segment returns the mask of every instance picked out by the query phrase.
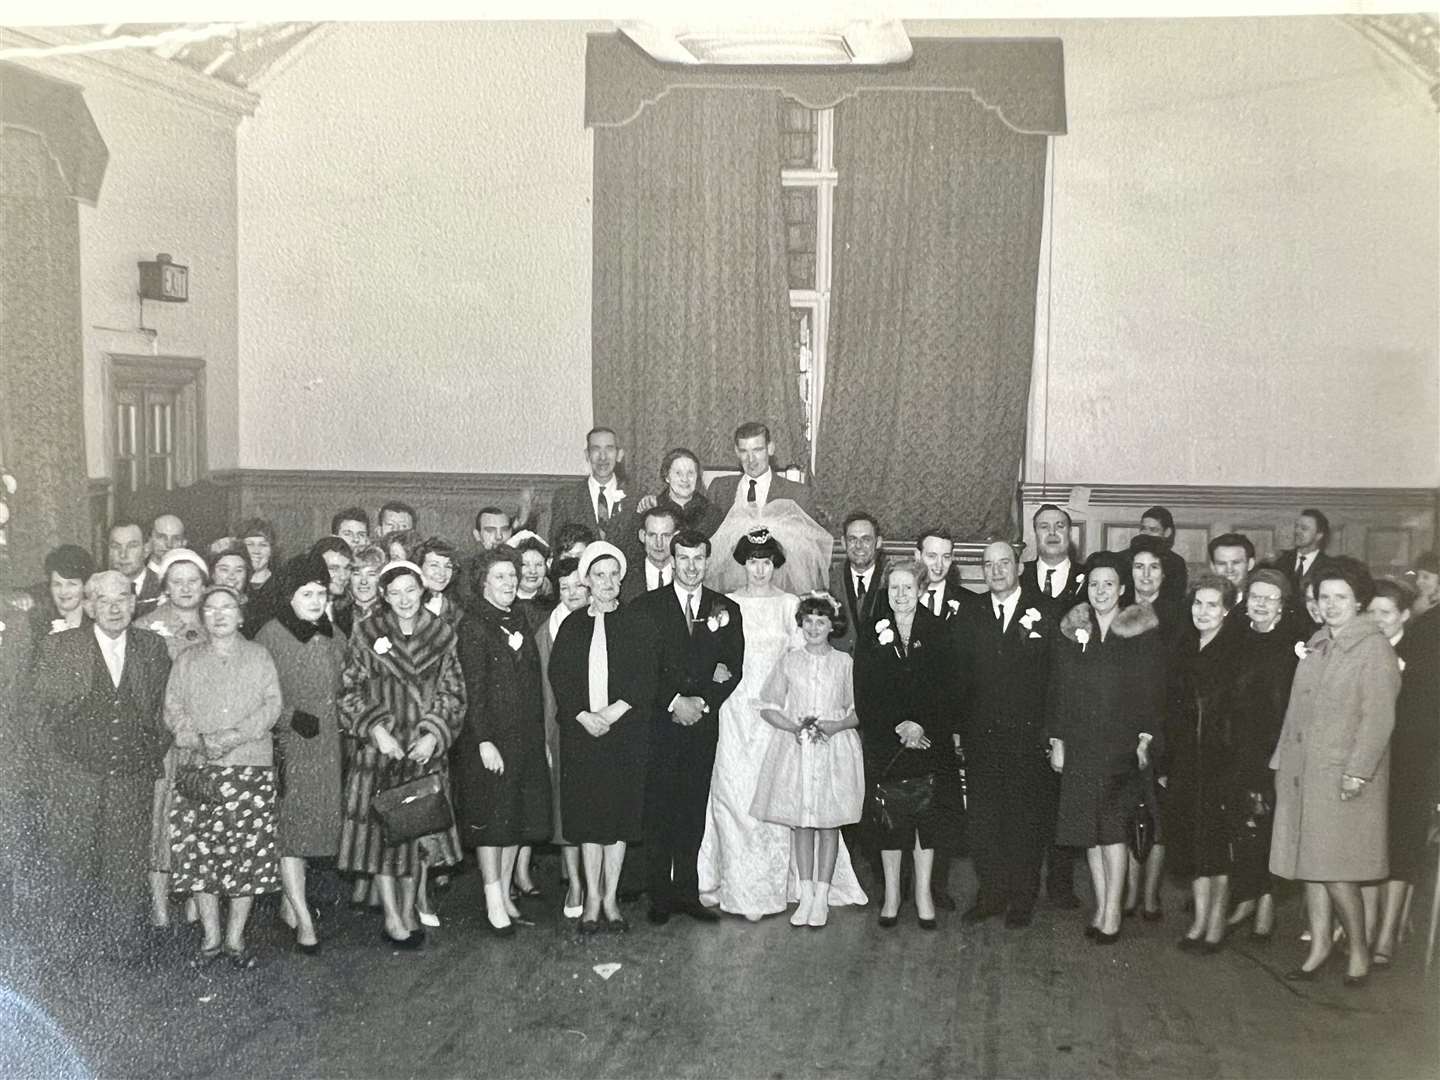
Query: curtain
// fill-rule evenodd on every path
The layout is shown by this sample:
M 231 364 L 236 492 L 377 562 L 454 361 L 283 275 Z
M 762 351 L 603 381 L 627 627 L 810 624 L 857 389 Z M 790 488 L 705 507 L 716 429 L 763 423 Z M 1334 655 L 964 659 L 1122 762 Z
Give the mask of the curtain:
M 831 331 L 823 408 L 817 435 L 817 483 L 833 513 L 864 507 L 879 516 L 885 536 L 904 540 L 933 525 L 948 526 L 959 539 L 1017 535 L 1014 508 L 1033 349 L 1035 295 L 1042 216 L 1046 136 L 1018 134 L 966 93 L 863 92 L 837 107 L 837 173 Z
M 706 466 L 735 466 L 732 430 L 747 419 L 769 423 L 780 463 L 806 460 L 796 361 L 789 354 L 777 95 L 768 91 L 679 90 L 666 95 L 624 126 L 595 128 L 593 244 L 592 379 L 595 424 L 613 426 L 628 456 L 627 494 L 660 489 L 658 466 L 667 449 L 688 445 Z

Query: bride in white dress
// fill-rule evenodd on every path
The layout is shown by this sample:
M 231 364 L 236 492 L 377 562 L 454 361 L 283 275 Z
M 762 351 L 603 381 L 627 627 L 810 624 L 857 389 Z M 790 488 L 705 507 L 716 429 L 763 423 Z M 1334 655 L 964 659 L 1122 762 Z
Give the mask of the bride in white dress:
M 799 881 L 792 864 L 790 828 L 756 819 L 749 812 L 773 728 L 760 716 L 757 704 L 766 681 L 782 652 L 804 645 L 795 618 L 800 598 L 775 587 L 774 572 L 786 563 L 786 550 L 766 528 L 751 520 L 752 531 L 741 537 L 734 550 L 734 562 L 744 567 L 747 584 L 728 596 L 741 607 L 746 650 L 741 682 L 720 709 L 718 742 L 710 793 L 706 830 L 697 862 L 701 902 L 753 920 L 782 911 L 799 897 Z M 842 839 L 830 895 L 830 906 L 867 903 L 867 897 L 859 885 Z M 813 534 L 792 536 L 792 544 L 818 547 L 820 540 Z M 725 548 L 718 548 L 710 566 L 727 561 Z M 830 536 L 816 525 L 828 548 Z

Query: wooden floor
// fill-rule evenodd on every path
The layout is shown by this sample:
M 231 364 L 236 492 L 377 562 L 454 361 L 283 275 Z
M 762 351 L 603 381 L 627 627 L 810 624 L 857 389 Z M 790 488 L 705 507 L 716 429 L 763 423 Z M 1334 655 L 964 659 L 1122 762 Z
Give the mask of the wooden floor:
M 323 911 L 321 956 L 298 955 L 266 910 L 250 935 L 264 963 L 256 972 L 187 968 L 192 938 L 174 939 L 157 966 L 106 957 L 47 963 L 35 943 L 4 951 L 5 983 L 35 1014 L 11 1030 L 0 1053 L 3 1074 L 71 1075 L 57 1046 L 68 1042 L 87 1073 L 103 1076 L 534 1077 L 1092 1077 L 1422 1077 L 1437 1073 L 1437 997 L 1434 980 L 1424 982 L 1414 952 L 1362 991 L 1344 989 L 1337 971 L 1314 985 L 1287 984 L 1280 975 L 1301 958 L 1299 906 L 1287 902 L 1275 941 L 1261 948 L 1242 936 L 1218 956 L 1198 957 L 1177 951 L 1183 896 L 1173 891 L 1166 922 L 1127 925 L 1116 946 L 1095 947 L 1082 937 L 1082 913 L 1041 907 L 1032 929 L 1009 932 L 996 922 L 963 929 L 956 916 L 943 916 L 938 932 L 922 932 L 909 905 L 898 928 L 882 931 L 871 908 L 838 910 L 824 931 L 793 930 L 784 918 L 702 925 L 681 917 L 660 929 L 645 923 L 643 905 L 630 906 L 631 932 L 582 939 L 549 899 L 523 902 L 539 924 L 506 941 L 483 931 L 477 875 L 465 873 L 444 900 L 443 922 L 419 953 L 394 952 L 379 941 L 377 917 L 332 906 Z M 541 884 L 556 897 L 554 860 L 541 861 Z M 954 873 L 962 901 L 970 890 L 962 864 Z M 593 970 L 604 962 L 621 965 L 608 981 Z M 54 1022 L 48 1035 L 37 1026 L 40 1014 Z

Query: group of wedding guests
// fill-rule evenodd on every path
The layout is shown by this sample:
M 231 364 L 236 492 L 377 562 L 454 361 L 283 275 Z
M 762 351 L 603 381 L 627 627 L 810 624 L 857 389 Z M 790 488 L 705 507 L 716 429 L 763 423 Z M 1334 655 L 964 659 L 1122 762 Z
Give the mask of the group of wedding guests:
M 805 486 L 774 473 L 769 430 L 747 423 L 733 433 L 740 472 L 705 486 L 696 454 L 676 448 L 662 462 L 660 492 L 631 499 L 615 475 L 624 453 L 605 427 L 586 436 L 587 477 L 554 494 L 547 540 L 495 506 L 475 515 L 475 555 L 419 531 L 412 506 L 387 502 L 374 524 L 359 507 L 336 513 L 328 536 L 277 566 L 274 530 L 252 518 L 203 552 L 191 550 L 174 515 L 111 527 L 108 569 L 97 572 L 86 550 L 62 545 L 45 560 L 48 586 L 30 612 L 32 653 L 24 682 L 27 811 L 36 858 L 73 875 L 77 912 L 107 911 L 118 929 L 147 870 L 151 927 L 170 926 L 178 901 L 204 931 L 196 963 L 255 964 L 244 935 L 254 898 L 274 892 L 302 953 L 320 948 L 306 862 L 324 858 L 355 879 L 353 904 L 379 903 L 387 944 L 415 949 L 438 922 L 438 889 L 472 849 L 483 880 L 486 924 L 499 937 L 530 921 L 516 900 L 541 894 L 529 871 L 534 846 L 557 845 L 567 886 L 562 909 L 583 934 L 628 930 L 621 894 L 646 892 L 650 922 L 791 913 L 794 926 L 823 927 L 833 906 L 868 903 L 850 858 L 857 846 L 883 886 L 878 925 L 896 927 L 908 891 L 921 929 L 935 929 L 963 832 L 980 887 L 962 920 L 1029 926 L 1042 884 L 1056 904 L 1073 907 L 1073 853 L 1083 851 L 1096 903 L 1085 932 L 1097 945 L 1117 941 L 1126 912 L 1157 920 L 1165 866 L 1192 881 L 1193 915 L 1181 947 L 1211 953 L 1240 921 L 1261 941 L 1273 932 L 1275 878 L 1305 881 L 1311 951 L 1290 977 L 1310 980 L 1332 956 L 1332 912 L 1345 929 L 1350 986 L 1393 957 L 1439 793 L 1440 578 L 1432 555 L 1419 561 L 1414 589 L 1323 552 L 1329 522 L 1316 510 L 1296 520 L 1296 547 L 1258 570 L 1249 539 L 1229 533 L 1210 542 L 1210 571 L 1189 581 L 1164 507 L 1148 510 L 1129 549 L 1073 562 L 1068 513 L 1048 505 L 1034 515 L 1037 559 L 1022 564 L 1009 540 L 985 546 L 983 594 L 961 586 L 950 533 L 938 527 L 917 537 L 913 553 L 886 560 L 879 521 L 858 511 L 842 523 L 843 564 Z M 379 811 L 385 795 L 415 789 L 440 816 L 419 830 Z

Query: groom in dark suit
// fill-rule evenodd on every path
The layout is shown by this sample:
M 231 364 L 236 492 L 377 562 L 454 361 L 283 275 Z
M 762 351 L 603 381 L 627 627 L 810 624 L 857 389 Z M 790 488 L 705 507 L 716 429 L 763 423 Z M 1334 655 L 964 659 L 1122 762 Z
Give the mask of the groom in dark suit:
M 889 616 L 889 606 L 885 588 L 882 548 L 883 541 L 876 518 L 868 512 L 863 510 L 850 513 L 844 520 L 842 535 L 845 546 L 845 562 L 831 565 L 829 577 L 829 592 L 844 606 L 847 622 L 845 634 L 831 641 L 834 648 L 853 654 L 856 650 L 857 640 L 861 635 L 873 636 L 876 622 Z
M 966 752 L 971 850 L 979 883 L 976 900 L 961 918 L 971 924 L 1004 913 L 1007 928 L 1030 926 L 1038 890 L 1046 837 L 1042 815 L 1048 804 L 1046 792 L 1050 774 L 1044 723 L 1051 637 L 1060 620 L 1046 609 L 1038 592 L 1020 587 L 1016 554 L 1009 542 L 1000 540 L 986 546 L 981 563 L 989 590 L 988 601 L 967 610 L 956 637 L 965 687 L 962 735 Z
M 725 514 L 738 502 L 762 507 L 769 501 L 782 498 L 794 500 L 810 517 L 824 524 L 815 505 L 813 491 L 808 485 L 789 480 L 773 472 L 771 465 L 775 450 L 768 426 L 762 422 L 750 421 L 740 425 L 734 432 L 734 447 L 742 471 L 740 475 L 718 477 L 708 488 L 708 499 Z
M 672 541 L 674 576 L 672 586 L 649 592 L 635 600 L 633 606 L 647 615 L 657 631 L 659 679 L 652 707 L 652 722 L 644 808 L 644 835 L 650 899 L 649 921 L 664 925 L 673 913 L 685 913 L 700 921 L 716 921 L 719 915 L 699 903 L 697 858 L 704 834 L 711 775 L 716 754 L 719 709 L 741 680 L 745 650 L 740 607 L 702 584 L 710 551 L 709 539 L 695 530 L 682 530 Z

